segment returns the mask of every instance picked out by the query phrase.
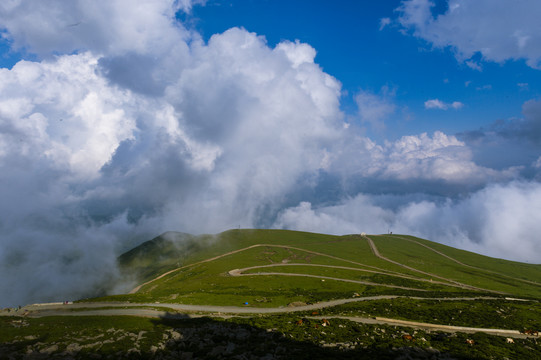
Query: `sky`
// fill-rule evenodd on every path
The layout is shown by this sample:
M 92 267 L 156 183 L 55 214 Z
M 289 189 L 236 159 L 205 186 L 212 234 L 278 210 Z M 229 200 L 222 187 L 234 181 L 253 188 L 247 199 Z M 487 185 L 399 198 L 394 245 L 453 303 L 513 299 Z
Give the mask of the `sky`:
M 133 284 L 119 284 L 115 256 L 163 232 L 216 233 L 237 227 L 289 229 L 335 234 L 368 233 L 406 233 L 497 258 L 541 264 L 541 22 L 541 3 L 536 0 L 439 0 L 355 1 L 147 0 L 45 1 L 11 0 L 0 3 L 0 274 L 0 306 L 77 298 L 124 290 Z

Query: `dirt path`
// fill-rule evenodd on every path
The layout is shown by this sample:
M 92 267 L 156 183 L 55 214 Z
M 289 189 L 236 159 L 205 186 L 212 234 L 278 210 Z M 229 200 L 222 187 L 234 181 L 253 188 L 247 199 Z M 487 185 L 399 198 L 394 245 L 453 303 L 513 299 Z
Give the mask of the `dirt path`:
M 456 263 L 462 266 L 490 273 L 507 278 L 517 281 L 534 285 L 541 286 L 541 283 L 524 279 L 522 279 L 503 274 L 493 271 L 485 269 L 480 268 L 460 262 L 460 261 L 449 256 L 427 245 L 421 243 L 412 239 L 405 238 L 400 236 L 390 235 L 391 237 L 411 242 L 428 249 Z
M 233 272 L 234 276 L 281 276 L 304 277 L 308 277 L 320 279 L 325 280 L 330 280 L 346 282 L 359 284 L 373 286 L 380 286 L 399 289 L 418 291 L 424 292 L 429 290 L 407 287 L 376 283 L 358 280 L 345 279 L 325 276 L 319 275 L 303 274 L 293 273 L 269 272 L 252 273 L 248 274 L 236 273 L 235 270 L 229 272 L 230 276 Z
M 388 296 L 383 295 L 369 297 L 349 299 L 340 299 L 308 305 L 295 307 L 263 308 L 224 306 L 196 305 L 171 304 L 167 303 L 79 303 L 66 305 L 57 303 L 28 305 L 17 311 L 0 311 L 0 316 L 20 316 L 33 317 L 56 316 L 133 316 L 176 319 L 193 318 L 206 316 L 227 318 L 240 315 L 245 316 L 249 315 L 254 316 L 261 314 L 291 313 L 301 311 L 311 311 L 353 302 L 398 298 L 402 296 Z M 370 324 L 383 324 L 408 327 L 425 330 L 449 332 L 464 332 L 469 333 L 480 332 L 495 335 L 519 338 L 529 337 L 515 330 L 478 328 L 435 324 L 379 317 L 372 318 L 332 315 L 324 318 L 331 319 L 336 318 Z M 432 298 L 428 300 L 453 301 L 471 301 L 481 299 L 498 299 L 490 297 L 474 297 L 470 298 Z M 323 319 L 323 316 L 310 316 L 307 318 Z
M 29 316 L 46 316 L 69 313 L 81 314 L 101 308 L 115 308 L 138 307 L 167 308 L 175 311 L 192 312 L 219 313 L 242 314 L 257 314 L 286 313 L 300 311 L 310 311 L 344 304 L 352 302 L 376 300 L 396 298 L 400 296 L 388 295 L 375 296 L 359 298 L 338 299 L 306 305 L 292 307 L 258 308 L 246 306 L 226 306 L 204 305 L 173 304 L 171 303 L 140 303 L 118 302 L 77 303 L 65 305 L 61 303 L 39 304 L 28 305 L 17 311 L 0 311 L 0 315 L 9 316 L 20 316 L 25 313 Z M 116 311 L 121 309 L 106 309 Z
M 414 268 L 409 266 L 387 258 L 380 254 L 377 248 L 372 239 L 365 235 L 360 237 L 364 238 L 367 241 L 375 256 L 381 259 L 394 264 L 405 268 L 409 270 L 413 271 L 436 278 L 452 283 L 461 288 L 472 290 L 501 294 L 505 294 L 507 293 L 477 287 L 461 283 L 457 281 L 443 277 Z
M 405 275 L 391 274 L 384 272 L 372 270 L 350 267 L 341 266 L 335 265 L 311 264 L 303 263 L 275 263 L 277 264 L 261 265 L 248 267 L 240 269 L 236 269 L 229 271 L 229 274 L 233 276 L 250 275 L 255 275 L 254 273 L 246 274 L 242 274 L 246 271 L 262 268 L 276 267 L 285 266 L 297 266 L 320 267 L 348 270 L 366 272 L 376 274 L 386 275 L 396 277 L 417 281 L 420 281 L 445 285 L 453 286 L 446 282 L 436 281 L 432 281 L 428 279 Z M 385 286 L 385 284 L 376 284 L 378 285 Z
M 448 332 L 449 333 L 459 332 L 472 333 L 481 332 L 493 335 L 503 336 L 517 338 L 527 338 L 528 336 L 516 330 L 479 328 L 446 325 L 425 323 L 380 317 L 370 318 L 347 316 L 308 316 L 305 318 L 314 319 L 326 319 L 332 321 L 332 319 L 343 319 L 366 324 L 376 324 L 407 327 L 423 330 Z M 237 313 L 234 314 L 217 312 L 210 314 L 191 314 L 170 312 L 161 310 L 129 308 L 131 309 L 99 309 L 83 311 L 77 311 L 59 310 L 39 314 L 33 313 L 26 316 L 31 317 L 54 316 L 131 316 L 155 318 L 168 319 L 177 319 L 198 318 L 210 316 L 212 317 L 227 318 L 235 317 L 239 314 L 247 315 L 247 312 Z
M 104 302 L 93 302 L 71 303 L 66 305 L 62 303 L 48 303 L 27 305 L 17 311 L 12 311 L 0 310 L 0 316 L 20 316 L 26 313 L 29 316 L 49 316 L 53 314 L 68 313 L 82 314 L 94 309 L 113 308 L 113 310 L 121 310 L 121 308 L 136 307 L 166 308 L 174 311 L 191 312 L 221 313 L 238 314 L 260 314 L 283 313 L 318 310 L 323 308 L 336 306 L 354 302 L 402 298 L 407 298 L 417 300 L 463 301 L 486 300 L 497 300 L 502 298 L 490 297 L 459 297 L 455 298 L 451 297 L 433 298 L 401 296 L 397 295 L 377 295 L 375 296 L 351 298 L 330 300 L 307 305 L 290 307 L 259 308 L 247 306 L 227 306 L 205 305 L 197 305 L 166 303 L 158 303 Z M 522 299 L 512 299 L 516 301 L 525 301 Z
M 436 324 L 418 322 L 378 317 L 371 318 L 344 316 L 334 316 L 330 317 L 316 316 L 310 316 L 309 319 L 324 319 L 322 318 L 331 319 L 343 319 L 366 324 L 382 324 L 394 326 L 399 326 L 410 327 L 418 330 L 441 331 L 449 333 L 461 332 L 468 333 L 472 333 L 481 332 L 492 335 L 503 336 L 517 338 L 528 338 L 528 336 L 519 332 L 518 330 L 482 328 L 467 327 Z

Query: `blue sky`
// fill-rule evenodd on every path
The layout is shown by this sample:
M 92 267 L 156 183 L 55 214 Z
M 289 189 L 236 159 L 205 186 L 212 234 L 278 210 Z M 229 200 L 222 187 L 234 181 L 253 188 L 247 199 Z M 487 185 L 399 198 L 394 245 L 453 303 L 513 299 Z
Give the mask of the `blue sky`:
M 539 263 L 541 253 L 541 151 L 541 3 L 536 0 L 478 0 L 322 1 L 84 0 L 39 2 L 24 0 L 0 4 L 0 273 L 0 305 L 90 296 L 88 288 L 102 286 L 118 276 L 115 256 L 163 232 L 216 233 L 236 227 L 292 229 L 333 234 L 403 232 L 498 258 Z

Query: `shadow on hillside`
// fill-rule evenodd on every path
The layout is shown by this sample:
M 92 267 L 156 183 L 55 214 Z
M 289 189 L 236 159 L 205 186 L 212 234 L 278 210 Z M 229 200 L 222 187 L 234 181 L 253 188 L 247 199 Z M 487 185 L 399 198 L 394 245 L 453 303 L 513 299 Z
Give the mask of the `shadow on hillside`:
M 114 341 L 103 338 L 97 348 L 80 348 L 74 351 L 50 348 L 51 352 L 24 353 L 24 346 L 20 347 L 16 357 L 11 346 L 3 348 L 4 344 L 0 344 L 0 359 L 10 358 L 2 349 L 9 351 L 14 358 L 35 359 L 177 359 L 185 360 L 196 359 L 264 359 L 268 360 L 275 359 L 411 359 L 487 359 L 488 357 L 471 354 L 465 355 L 465 351 L 450 351 L 446 353 L 416 347 L 414 343 L 404 342 L 401 337 L 394 339 L 380 337 L 384 333 L 390 335 L 390 328 L 385 332 L 380 330 L 379 335 L 374 332 L 375 328 L 368 326 L 356 328 L 354 324 L 348 329 L 336 320 L 330 320 L 334 324 L 324 328 L 309 319 L 302 319 L 303 325 L 296 324 L 298 318 L 294 316 L 288 317 L 239 318 L 227 320 L 202 317 L 194 318 L 185 314 L 167 313 L 160 318 L 150 320 L 153 325 L 153 330 L 125 336 Z M 323 344 L 323 334 L 337 333 L 341 331 L 357 331 L 354 337 L 345 335 L 339 340 L 343 343 L 329 343 L 328 336 Z M 353 337 L 375 338 L 377 339 L 365 348 L 357 343 L 353 349 Z M 310 334 L 311 340 L 303 341 L 292 337 L 306 338 Z M 399 333 L 402 329 L 394 329 Z
M 99 352 L 102 358 L 157 359 L 248 359 L 307 359 L 311 360 L 324 359 L 484 359 L 484 357 L 461 356 L 427 351 L 414 346 L 393 347 L 387 342 L 377 343 L 367 348 L 360 348 L 340 349 L 340 344 L 320 344 L 317 338 L 315 342 L 295 340 L 289 333 L 283 333 L 274 328 L 267 328 L 206 317 L 194 318 L 184 314 L 171 313 L 152 321 L 157 328 L 166 329 L 164 334 L 152 346 L 150 350 L 134 351 L 124 351 L 120 354 L 121 349 L 117 349 L 107 352 Z M 294 319 L 276 318 L 280 321 L 292 320 L 295 326 Z

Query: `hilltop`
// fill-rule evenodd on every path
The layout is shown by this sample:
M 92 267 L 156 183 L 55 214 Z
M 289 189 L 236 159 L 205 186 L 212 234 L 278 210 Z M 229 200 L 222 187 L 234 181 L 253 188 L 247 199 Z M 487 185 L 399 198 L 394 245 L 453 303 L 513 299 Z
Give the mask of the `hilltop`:
M 416 358 L 532 358 L 541 353 L 535 331 L 541 329 L 541 266 L 491 258 L 407 235 L 372 235 L 358 234 L 338 236 L 283 230 L 238 230 L 213 235 L 192 235 L 184 233 L 167 232 L 119 256 L 119 266 L 126 279 L 135 279 L 135 285 L 129 293 L 82 300 L 70 305 L 57 304 L 30 306 L 3 315 L 27 317 L 17 320 L 1 316 L 0 335 L 14 345 L 24 339 L 26 352 L 51 350 L 48 354 L 84 358 L 89 355 L 167 358 L 176 354 L 207 358 L 324 358 L 395 358 L 401 356 Z M 58 340 L 59 334 L 48 333 L 47 341 L 37 341 L 36 331 L 60 322 L 73 333 L 73 339 Z M 24 324 L 16 334 L 12 333 L 14 324 Z M 85 342 L 80 340 L 85 333 L 92 333 Z M 259 344 L 263 341 L 266 345 L 247 347 L 247 343 Z M 143 320 L 142 316 L 161 319 L 157 321 Z M 126 338 L 133 339 L 122 345 Z
M 122 299 L 134 301 L 154 301 L 224 305 L 239 305 L 241 301 L 260 306 L 284 305 L 288 302 L 300 301 L 309 302 L 349 297 L 354 293 L 369 295 L 393 294 L 398 295 L 432 296 L 437 293 L 449 296 L 469 295 L 518 296 L 541 299 L 541 266 L 491 258 L 415 237 L 400 235 L 363 236 L 359 235 L 336 236 L 281 230 L 231 230 L 215 236 L 206 235 L 197 237 L 180 233 L 166 233 L 120 256 L 119 261 L 125 274 L 136 274 L 143 285 L 138 291 Z M 167 272 L 176 270 L 165 276 L 155 279 Z

